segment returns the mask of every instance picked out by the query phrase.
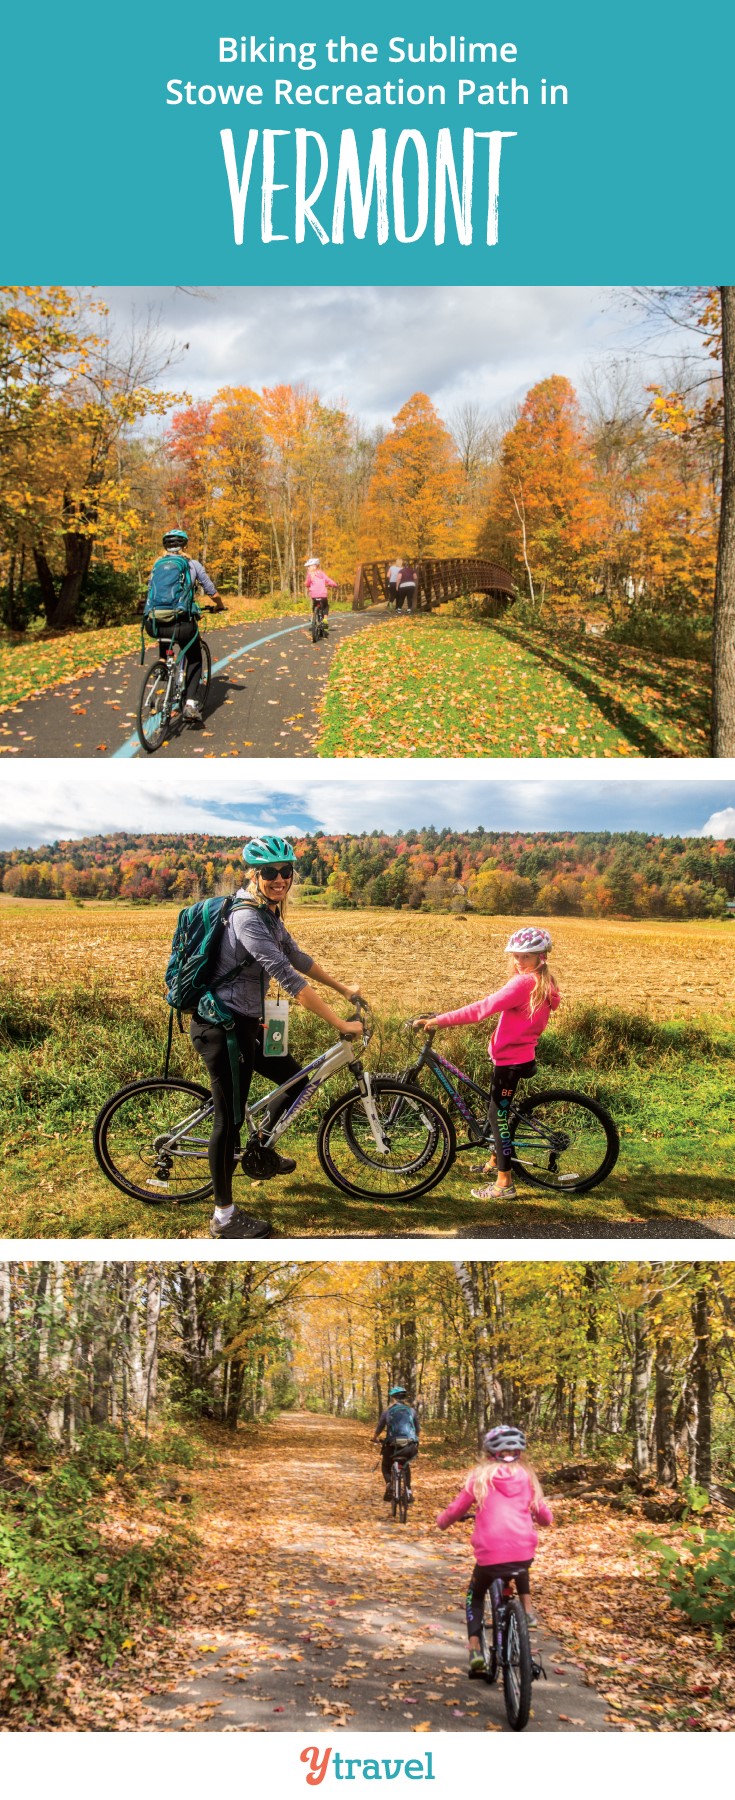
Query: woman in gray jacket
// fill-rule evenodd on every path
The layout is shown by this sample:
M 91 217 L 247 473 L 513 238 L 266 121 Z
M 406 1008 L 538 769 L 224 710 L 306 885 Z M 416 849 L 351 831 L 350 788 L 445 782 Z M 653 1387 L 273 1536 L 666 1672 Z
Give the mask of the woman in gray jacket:
M 344 1035 L 361 1036 L 362 1025 L 342 1019 L 316 991 L 313 981 L 351 1000 L 360 994 L 359 984 L 340 982 L 300 949 L 284 925 L 283 908 L 293 879 L 295 858 L 292 846 L 284 838 L 270 836 L 248 842 L 243 853 L 248 879 L 229 918 L 212 979 L 218 998 L 233 1016 L 241 1059 L 240 1088 L 241 1106 L 246 1100 L 254 1072 L 279 1086 L 299 1072 L 300 1065 L 291 1055 L 264 1057 L 262 1003 L 270 980 L 274 979 L 292 1000 L 314 1013 Z M 269 1236 L 269 1224 L 246 1214 L 232 1204 L 232 1182 L 239 1128 L 227 1039 L 224 1027 L 193 1015 L 191 1037 L 208 1070 L 214 1106 L 214 1119 L 209 1145 L 209 1162 L 216 1202 L 209 1235 L 223 1239 Z M 244 1152 L 243 1171 L 259 1180 L 293 1172 L 296 1162 L 256 1142 Z M 268 1109 L 264 1122 L 267 1131 L 307 1084 L 306 1076 Z

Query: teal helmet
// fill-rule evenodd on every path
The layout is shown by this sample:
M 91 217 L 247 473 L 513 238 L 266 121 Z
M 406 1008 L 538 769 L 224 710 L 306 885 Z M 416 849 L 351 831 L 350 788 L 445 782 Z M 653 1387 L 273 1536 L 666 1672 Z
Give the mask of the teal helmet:
M 180 549 L 185 547 L 188 543 L 188 535 L 186 531 L 180 528 L 173 528 L 164 532 L 162 541 L 164 549 Z
M 287 863 L 295 866 L 296 857 L 292 846 L 281 836 L 265 836 L 252 840 L 243 847 L 243 860 L 246 866 L 254 869 L 274 863 Z
M 388 1398 L 390 1399 L 402 1397 L 405 1397 L 407 1390 L 402 1386 L 396 1386 L 389 1390 Z

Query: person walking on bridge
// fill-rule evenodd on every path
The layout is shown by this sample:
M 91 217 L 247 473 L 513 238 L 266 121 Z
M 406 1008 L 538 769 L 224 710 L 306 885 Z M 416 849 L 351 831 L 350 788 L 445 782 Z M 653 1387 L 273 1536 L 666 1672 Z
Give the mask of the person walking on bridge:
M 414 610 L 418 584 L 418 576 L 416 571 L 409 562 L 403 559 L 398 579 L 396 593 L 396 610 L 401 612 L 405 601 L 408 614 L 412 614 Z
M 306 591 L 310 598 L 312 605 L 318 600 L 323 606 L 323 628 L 326 633 L 329 628 L 328 618 L 329 606 L 328 592 L 330 588 L 337 589 L 338 584 L 321 568 L 319 557 L 312 557 L 306 560 L 305 567 L 306 571 L 305 580 Z

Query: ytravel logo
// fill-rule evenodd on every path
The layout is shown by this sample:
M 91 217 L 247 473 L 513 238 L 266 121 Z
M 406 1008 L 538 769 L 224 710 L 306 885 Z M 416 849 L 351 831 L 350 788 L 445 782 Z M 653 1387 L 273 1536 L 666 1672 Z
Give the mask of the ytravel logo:
M 327 1747 L 308 1746 L 300 1752 L 300 1761 L 307 1765 L 305 1780 L 309 1786 L 321 1785 L 328 1773 L 338 1781 L 348 1780 L 393 1781 L 407 1779 L 412 1781 L 436 1779 L 433 1764 L 433 1752 L 429 1751 L 420 1757 L 400 1758 L 347 1757 Z

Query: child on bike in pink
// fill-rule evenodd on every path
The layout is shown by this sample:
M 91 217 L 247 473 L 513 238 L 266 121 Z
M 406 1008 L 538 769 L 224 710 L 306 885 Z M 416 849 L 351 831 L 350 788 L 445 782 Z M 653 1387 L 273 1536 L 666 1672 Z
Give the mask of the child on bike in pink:
M 328 623 L 329 603 L 328 594 L 330 588 L 336 589 L 338 585 L 321 567 L 319 557 L 310 557 L 306 563 L 305 587 L 313 606 L 316 601 L 321 602 L 323 612 L 324 632 L 328 631 Z
M 504 1424 L 490 1430 L 483 1439 L 484 1460 L 471 1471 L 460 1493 L 446 1509 L 436 1515 L 436 1523 L 442 1531 L 475 1508 L 475 1522 L 471 1541 L 476 1559 L 466 1598 L 466 1612 L 470 1654 L 469 1673 L 472 1677 L 484 1674 L 485 1666 L 480 1640 L 485 1596 L 494 1580 L 513 1578 L 530 1626 L 538 1623 L 531 1604 L 529 1572 L 538 1541 L 535 1525 L 546 1527 L 553 1525 L 553 1515 L 545 1500 L 538 1478 L 530 1463 L 520 1460 L 527 1447 L 523 1431 Z
M 455 1010 L 415 1020 L 415 1025 L 430 1030 L 479 1021 L 491 1015 L 500 1015 L 487 1049 L 494 1065 L 488 1114 L 495 1146 L 495 1159 L 489 1166 L 496 1178 L 488 1186 L 472 1190 L 472 1196 L 481 1200 L 517 1197 L 512 1171 L 512 1146 L 509 1130 L 510 1106 L 520 1079 L 532 1077 L 536 1073 L 535 1047 L 560 1001 L 559 989 L 546 961 L 553 942 L 547 930 L 529 925 L 511 934 L 504 952 L 512 958 L 514 973 L 500 991 Z

